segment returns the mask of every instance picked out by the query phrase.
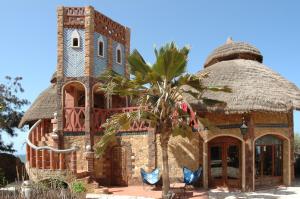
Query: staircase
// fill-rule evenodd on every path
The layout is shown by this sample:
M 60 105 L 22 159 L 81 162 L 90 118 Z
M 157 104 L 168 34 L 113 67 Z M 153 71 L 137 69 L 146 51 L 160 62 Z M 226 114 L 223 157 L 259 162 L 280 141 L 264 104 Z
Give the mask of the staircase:
M 56 123 L 56 119 L 52 119 L 52 124 L 54 128 L 50 128 L 51 123 L 44 120 L 39 120 L 30 128 L 27 140 L 27 144 L 26 148 L 27 152 L 27 161 L 26 168 L 30 178 L 38 180 L 34 173 L 45 173 L 47 177 L 55 174 L 64 172 L 69 171 L 76 175 L 77 171 L 76 161 L 76 156 L 77 146 L 69 149 L 58 149 L 57 145 L 58 141 L 58 136 L 55 131 Z M 31 172 L 35 170 L 37 172 Z

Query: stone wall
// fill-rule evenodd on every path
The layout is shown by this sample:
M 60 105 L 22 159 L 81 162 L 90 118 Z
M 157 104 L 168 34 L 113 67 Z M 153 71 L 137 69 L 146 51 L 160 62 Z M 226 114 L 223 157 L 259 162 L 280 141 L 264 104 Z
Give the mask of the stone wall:
M 131 133 L 121 133 L 121 136 L 118 136 L 117 141 L 111 144 L 102 157 L 95 159 L 94 164 L 94 169 L 95 169 L 94 173 L 96 178 L 100 180 L 100 184 L 110 184 L 111 180 L 111 166 L 111 149 L 115 146 L 121 146 L 125 148 L 127 157 L 126 156 L 127 166 L 128 184 L 137 184 L 141 183 L 140 174 L 140 168 L 143 168 L 147 170 L 152 168 L 148 168 L 148 164 L 149 160 L 148 156 L 149 152 L 148 150 L 149 148 L 148 142 L 149 137 L 147 132 L 133 132 Z M 94 136 L 95 144 L 102 138 L 99 136 Z
M 198 133 L 195 133 L 190 141 L 188 138 L 183 138 L 180 136 L 170 138 L 168 151 L 169 159 L 169 173 L 171 182 L 183 182 L 183 167 L 186 167 L 190 169 L 195 170 L 202 164 L 202 141 Z M 157 163 L 158 168 L 162 169 L 162 153 L 159 141 L 159 135 L 157 135 Z
M 87 162 L 84 154 L 85 150 L 85 136 L 64 136 L 64 147 L 66 148 L 70 148 L 73 146 L 78 146 L 79 148 L 79 149 L 76 154 L 77 156 L 76 161 L 77 159 L 77 172 L 86 171 L 87 171 Z M 69 155 L 65 157 L 66 163 L 67 168 L 71 168 L 71 155 Z

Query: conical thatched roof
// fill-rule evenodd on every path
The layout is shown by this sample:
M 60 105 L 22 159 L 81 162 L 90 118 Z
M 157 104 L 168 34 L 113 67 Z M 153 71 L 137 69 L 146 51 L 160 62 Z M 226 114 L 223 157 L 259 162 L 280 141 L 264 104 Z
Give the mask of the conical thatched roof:
M 231 39 L 233 38 L 228 38 L 225 44 L 215 49 L 208 57 L 205 62 L 204 67 L 207 67 L 221 61 L 223 61 L 235 59 L 242 59 L 255 60 L 261 63 L 262 63 L 263 57 L 260 51 L 255 47 L 247 43 L 243 42 L 235 42 Z
M 208 73 L 208 77 L 203 80 L 203 84 L 207 86 L 227 86 L 232 89 L 232 93 L 216 92 L 207 92 L 202 96 L 207 98 L 222 101 L 227 103 L 226 107 L 210 107 L 210 108 L 202 106 L 200 102 L 194 99 L 190 96 L 186 98 L 199 109 L 206 111 L 224 111 L 227 113 L 242 113 L 252 111 L 261 111 L 284 112 L 290 111 L 292 109 L 300 109 L 300 90 L 293 84 L 266 66 L 256 61 L 251 60 L 235 59 L 236 60 L 222 61 L 212 65 L 199 72 L 197 75 Z
M 28 122 L 40 119 L 44 119 L 53 118 L 53 113 L 56 112 L 56 85 L 52 85 L 49 87 L 40 94 L 31 106 L 25 113 L 19 125 L 19 127 L 21 127 Z

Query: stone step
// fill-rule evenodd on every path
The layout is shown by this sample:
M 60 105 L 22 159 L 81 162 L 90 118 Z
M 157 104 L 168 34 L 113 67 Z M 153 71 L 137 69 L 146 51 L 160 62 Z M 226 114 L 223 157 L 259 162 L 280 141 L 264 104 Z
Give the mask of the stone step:
M 95 194 L 109 194 L 109 188 L 105 187 L 98 187 L 100 188 L 95 188 L 94 191 Z

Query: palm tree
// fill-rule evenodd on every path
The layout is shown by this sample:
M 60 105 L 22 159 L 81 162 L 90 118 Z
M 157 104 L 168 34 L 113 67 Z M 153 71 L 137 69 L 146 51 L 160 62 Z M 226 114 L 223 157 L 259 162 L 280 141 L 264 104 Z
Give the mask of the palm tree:
M 160 48 L 159 50 L 155 49 L 156 60 L 153 66 L 147 63 L 136 49 L 128 58 L 128 60 L 131 71 L 131 78 L 129 79 L 123 76 L 119 75 L 112 71 L 106 71 L 100 78 L 101 82 L 100 89 L 104 92 L 106 96 L 116 95 L 123 96 L 128 96 L 140 109 L 133 112 L 116 114 L 109 118 L 103 126 L 105 130 L 104 135 L 100 141 L 95 145 L 96 155 L 101 156 L 108 145 L 115 137 L 116 132 L 120 129 L 124 129 L 129 128 L 131 122 L 137 120 L 141 120 L 150 124 L 156 131 L 159 136 L 160 145 L 162 149 L 162 159 L 163 165 L 162 169 L 163 189 L 163 198 L 166 198 L 170 187 L 168 157 L 168 144 L 171 136 L 181 136 L 190 138 L 193 132 L 191 123 L 189 120 L 190 116 L 189 112 L 193 112 L 193 108 L 185 98 L 188 95 L 201 100 L 207 104 L 213 104 L 218 103 L 218 101 L 202 98 L 201 95 L 205 90 L 220 91 L 230 91 L 225 87 L 204 87 L 201 82 L 206 75 L 199 77 L 186 73 L 189 48 L 185 47 L 179 49 L 173 42 Z M 188 107 L 188 111 L 182 106 Z

